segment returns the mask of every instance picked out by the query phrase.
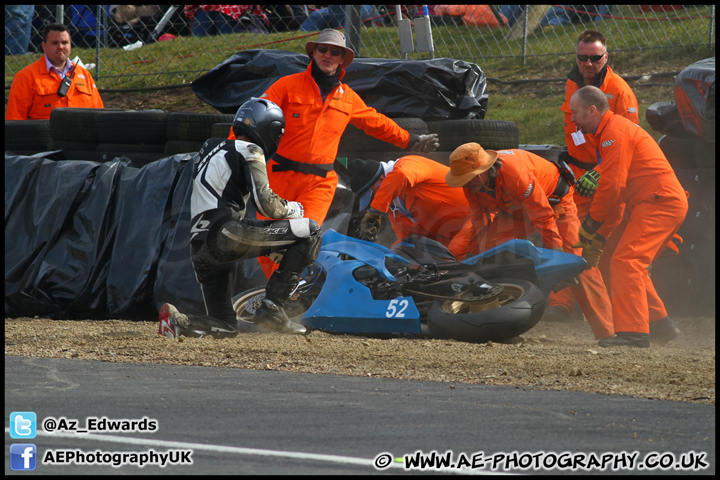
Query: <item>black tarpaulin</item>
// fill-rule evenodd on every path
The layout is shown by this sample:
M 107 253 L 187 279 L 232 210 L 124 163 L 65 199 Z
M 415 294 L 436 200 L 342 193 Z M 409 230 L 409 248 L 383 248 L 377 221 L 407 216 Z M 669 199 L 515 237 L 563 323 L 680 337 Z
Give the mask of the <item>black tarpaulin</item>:
M 343 82 L 350 86 L 370 106 L 390 117 L 400 118 L 415 117 L 428 121 L 468 118 L 484 119 L 488 100 L 486 78 L 481 69 L 475 64 L 459 60 L 444 58 L 425 60 L 405 60 L 357 58 L 347 68 Z M 193 92 L 203 101 L 225 114 L 234 114 L 242 103 L 252 97 L 258 97 L 280 77 L 304 71 L 307 67 L 309 59 L 306 54 L 277 50 L 248 50 L 237 53 L 192 83 Z
M 107 163 L 82 160 L 66 160 L 61 151 L 39 153 L 30 157 L 5 152 L 5 317 L 37 316 L 58 319 L 98 319 L 121 318 L 141 320 L 156 320 L 159 307 L 168 301 L 187 314 L 205 314 L 204 300 L 190 260 L 190 203 L 195 155 L 179 154 L 155 161 L 136 169 L 125 156 Z M 355 196 L 347 186 L 349 179 L 346 169 L 336 161 L 339 184 L 323 228 L 347 232 Z M 235 293 L 265 285 L 267 279 L 255 258 L 235 263 Z M 255 215 L 252 203 L 248 208 L 248 215 Z
M 35 315 L 57 319 L 110 318 L 153 319 L 161 302 L 171 302 L 187 313 L 203 313 L 202 295 L 190 262 L 189 233 L 189 205 L 193 167 L 192 156 L 182 154 L 159 160 L 139 169 L 120 159 L 106 163 L 78 160 L 52 160 L 53 154 L 49 152 L 28 157 L 5 153 L 5 315 L 11 317 Z

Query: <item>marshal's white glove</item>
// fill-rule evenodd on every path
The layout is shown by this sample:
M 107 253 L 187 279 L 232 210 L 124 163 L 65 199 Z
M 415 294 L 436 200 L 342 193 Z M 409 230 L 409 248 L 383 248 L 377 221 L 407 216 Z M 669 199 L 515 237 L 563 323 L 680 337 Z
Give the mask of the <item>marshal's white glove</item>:
M 429 134 L 420 135 L 414 145 L 408 150 L 414 152 L 428 153 L 436 151 L 439 146 L 438 135 L 434 133 Z
M 299 202 L 291 201 L 287 201 L 287 211 L 286 218 L 291 219 L 298 219 L 303 218 L 304 212 L 303 206 Z

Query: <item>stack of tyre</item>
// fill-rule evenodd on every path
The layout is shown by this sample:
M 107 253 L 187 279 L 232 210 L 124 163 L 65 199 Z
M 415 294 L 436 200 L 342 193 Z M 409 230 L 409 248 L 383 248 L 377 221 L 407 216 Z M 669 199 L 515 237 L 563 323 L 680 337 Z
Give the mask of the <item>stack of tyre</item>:
M 106 162 L 120 156 L 126 156 L 138 167 L 172 154 L 197 152 L 206 140 L 214 136 L 226 139 L 234 115 L 189 113 L 169 113 L 159 110 L 95 109 L 79 108 L 57 108 L 52 111 L 49 120 L 5 121 L 5 150 L 18 154 L 29 154 L 52 150 L 62 150 L 65 158 Z
M 715 308 L 715 119 L 715 57 L 694 63 L 682 71 L 676 79 L 674 91 L 675 101 L 663 101 L 652 104 L 646 112 L 646 118 L 652 129 L 664 134 L 658 142 L 683 187 L 689 194 L 689 209 L 685 220 L 678 233 L 684 239 L 679 255 L 662 256 L 653 263 L 652 276 L 657 289 L 671 313 L 706 315 L 714 314 Z
M 412 133 L 418 134 L 437 133 L 439 138 L 440 146 L 437 152 L 425 155 L 441 163 L 448 164 L 448 159 L 451 152 L 460 145 L 470 142 L 477 142 L 485 148 L 494 150 L 515 149 L 519 147 L 519 131 L 516 122 L 502 120 L 464 119 L 433 121 L 425 121 L 420 118 L 394 118 L 393 120 L 402 128 Z M 361 130 L 349 124 L 340 141 L 338 157 L 350 159 L 355 158 L 373 159 L 381 161 L 393 160 L 408 153 L 402 149 L 391 144 L 367 135 Z

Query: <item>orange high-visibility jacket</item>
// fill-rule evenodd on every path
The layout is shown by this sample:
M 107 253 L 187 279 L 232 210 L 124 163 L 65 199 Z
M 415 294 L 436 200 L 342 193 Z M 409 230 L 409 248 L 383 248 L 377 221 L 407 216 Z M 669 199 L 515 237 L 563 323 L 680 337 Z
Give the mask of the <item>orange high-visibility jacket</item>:
M 646 192 L 644 186 L 653 184 L 664 174 L 672 172 L 672 177 L 668 177 L 668 181 L 679 183 L 671 166 L 657 143 L 650 134 L 633 122 L 608 110 L 602 117 L 595 135 L 591 136 L 591 140 L 597 149 L 600 164 L 597 170 L 601 173 L 600 181 L 594 195 L 590 211 L 591 218 L 598 222 L 606 222 L 597 232 L 606 238 L 620 221 L 623 215 L 617 215 L 616 209 L 626 203 L 629 208 L 653 192 Z
M 280 78 L 260 96 L 277 104 L 284 112 L 286 125 L 284 134 L 278 147 L 277 154 L 293 161 L 314 164 L 333 164 L 336 158 L 341 137 L 346 127 L 350 123 L 361 129 L 367 134 L 402 148 L 407 148 L 411 135 L 389 118 L 366 105 L 359 95 L 345 84 L 340 83 L 323 101 L 319 88 L 311 74 L 312 62 L 305 71 Z M 339 76 L 341 81 L 345 74 L 344 69 Z M 229 139 L 235 138 L 231 128 Z
M 494 190 L 488 192 L 484 189 L 477 193 L 472 193 L 463 187 L 473 212 L 473 221 L 478 231 L 486 223 L 484 213 L 502 211 L 515 215 L 525 215 L 542 236 L 543 244 L 546 248 L 562 248 L 563 244 L 556 222 L 557 215 L 547 199 L 556 189 L 560 176 L 558 168 L 551 162 L 530 152 L 518 149 L 498 151 L 502 164 L 495 179 Z
M 601 75 L 595 85 L 606 94 L 611 111 L 639 125 L 639 111 L 638 102 L 630 86 L 607 65 L 605 73 Z M 559 109 L 564 112 L 564 130 L 568 152 L 573 157 L 583 163 L 597 164 L 596 151 L 594 147 L 588 140 L 588 135 L 585 135 L 585 143 L 576 146 L 571 136 L 577 129 L 576 124 L 571 121 L 570 101 L 573 94 L 585 84 L 576 66 L 568 76 L 565 93 L 565 101 Z M 585 170 L 573 168 L 578 177 L 583 174 Z
M 14 76 L 10 91 L 6 113 L 6 120 L 28 120 L 49 119 L 51 111 L 55 108 L 63 107 L 82 108 L 103 108 L 103 104 L 100 94 L 92 77 L 85 68 L 75 65 L 71 85 L 65 98 L 56 95 L 61 83 L 61 79 L 56 73 L 52 73 L 47 70 L 44 54 L 40 59 L 21 70 Z
M 435 240 L 446 246 L 457 258 L 462 258 L 467 254 L 469 241 L 462 245 L 455 245 L 453 241 L 462 228 L 471 211 L 462 189 L 449 187 L 445 182 L 449 167 L 428 158 L 416 155 L 408 155 L 397 160 L 391 172 L 385 177 L 370 206 L 381 212 L 391 211 L 388 216 L 397 238 L 401 240 L 411 235 L 421 235 Z

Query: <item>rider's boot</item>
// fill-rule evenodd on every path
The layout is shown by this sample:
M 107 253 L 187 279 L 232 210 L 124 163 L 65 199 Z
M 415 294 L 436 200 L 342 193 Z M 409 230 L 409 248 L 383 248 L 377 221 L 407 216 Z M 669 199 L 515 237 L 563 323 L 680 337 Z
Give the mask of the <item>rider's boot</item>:
M 296 273 L 277 270 L 271 275 L 266 288 L 266 295 L 257 309 L 253 321 L 256 325 L 283 333 L 298 334 L 303 335 L 307 333 L 307 329 L 302 325 L 292 321 L 288 317 L 283 307 L 285 302 L 299 283 L 299 275 Z

